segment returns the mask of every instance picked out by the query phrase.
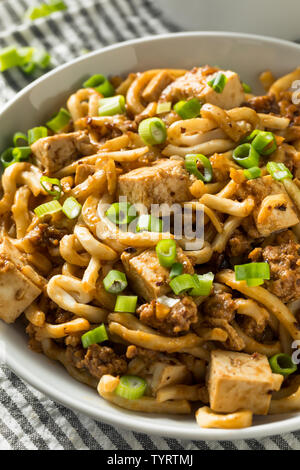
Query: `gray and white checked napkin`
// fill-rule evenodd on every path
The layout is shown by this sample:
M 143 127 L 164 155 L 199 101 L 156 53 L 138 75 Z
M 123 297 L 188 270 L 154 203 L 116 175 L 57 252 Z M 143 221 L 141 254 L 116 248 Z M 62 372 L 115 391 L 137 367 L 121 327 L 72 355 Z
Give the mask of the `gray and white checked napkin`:
M 3 365 L 0 369 L 0 450 L 8 449 L 21 450 L 65 449 L 90 450 L 102 449 L 109 450 L 142 450 L 169 450 L 173 451 L 190 450 L 300 450 L 300 431 L 288 434 L 257 440 L 248 440 L 232 442 L 218 441 L 213 442 L 197 441 L 185 441 L 127 431 L 98 422 L 70 410 L 51 400 L 28 385 Z M 151 0 L 64 0 L 69 8 L 64 12 L 57 12 L 50 16 L 31 22 L 24 22 L 24 13 L 28 7 L 39 2 L 35 0 L 0 0 L 0 48 L 14 44 L 25 46 L 29 45 L 42 47 L 51 53 L 54 66 L 67 62 L 82 54 L 84 49 L 93 50 L 118 42 L 144 36 L 176 31 L 178 29 L 161 15 Z M 0 75 L 0 111 L 5 102 L 13 98 L 16 93 L 30 82 L 30 78 L 25 77 L 19 70 L 12 70 Z

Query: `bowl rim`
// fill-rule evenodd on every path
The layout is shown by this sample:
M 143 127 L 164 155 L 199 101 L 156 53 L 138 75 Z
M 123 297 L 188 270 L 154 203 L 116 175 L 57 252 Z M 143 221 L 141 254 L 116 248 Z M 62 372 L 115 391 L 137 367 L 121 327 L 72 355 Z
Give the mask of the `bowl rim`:
M 103 53 L 139 44 L 167 40 L 174 38 L 203 37 L 222 37 L 229 39 L 244 39 L 252 41 L 260 41 L 264 43 L 286 47 L 300 51 L 300 44 L 286 40 L 252 34 L 217 31 L 193 31 L 189 32 L 170 33 L 133 39 L 101 48 L 79 57 L 57 67 L 35 80 L 20 91 L 4 105 L 0 112 L 0 121 L 8 110 L 13 106 L 25 95 L 42 82 L 65 69 L 70 68 L 77 63 L 86 61 Z M 42 380 L 29 369 L 22 368 L 21 364 L 16 361 L 14 357 L 9 355 L 5 363 L 10 369 L 29 384 L 47 396 L 69 408 L 82 413 L 93 419 L 107 423 L 114 426 L 138 432 L 145 433 L 145 424 L 139 415 L 123 413 L 121 409 L 114 407 L 116 412 L 112 413 L 108 410 L 99 409 L 83 401 L 67 396 L 55 388 L 50 382 L 46 383 Z M 236 430 L 207 429 L 195 428 L 190 431 L 180 429 L 180 420 L 178 428 L 172 422 L 165 424 L 147 421 L 146 433 L 151 435 L 168 436 L 183 440 L 209 441 L 220 440 L 236 440 L 256 438 L 260 438 L 277 434 L 282 434 L 300 429 L 300 415 L 289 417 L 283 421 L 254 425 L 248 428 Z

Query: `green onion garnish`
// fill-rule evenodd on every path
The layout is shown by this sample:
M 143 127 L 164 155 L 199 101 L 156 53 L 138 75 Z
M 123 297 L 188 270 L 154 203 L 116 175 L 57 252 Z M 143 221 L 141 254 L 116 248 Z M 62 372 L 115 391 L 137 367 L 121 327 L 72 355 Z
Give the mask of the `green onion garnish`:
M 174 263 L 176 258 L 177 251 L 177 247 L 176 242 L 172 239 L 163 239 L 165 240 L 160 240 L 156 246 L 156 253 L 158 257 L 159 262 L 161 266 L 170 268 Z
M 136 230 L 136 232 L 148 231 L 149 232 L 162 232 L 163 230 L 163 224 L 162 220 L 154 216 L 152 216 L 147 214 L 144 214 L 140 215 L 137 221 Z
M 12 151 L 12 153 L 14 157 L 16 162 L 27 161 L 29 157 L 32 153 L 31 148 L 28 146 L 24 147 L 15 147 Z
M 225 87 L 227 81 L 227 77 L 221 72 L 218 72 L 215 77 L 215 78 L 207 82 L 210 87 L 213 88 L 214 91 L 218 93 L 222 93 Z
M 136 296 L 128 296 L 118 295 L 117 298 L 114 310 L 116 312 L 126 313 L 124 312 L 131 313 L 135 313 L 136 309 L 137 301 L 138 297 Z
M 163 103 L 158 103 L 157 106 L 156 110 L 156 114 L 161 114 L 172 111 L 171 110 L 172 104 L 171 102 L 161 102 Z
M 65 108 L 61 108 L 57 114 L 50 120 L 46 123 L 47 127 L 51 129 L 53 131 L 57 133 L 63 130 L 68 124 L 71 118 L 70 114 Z
M 235 273 L 235 279 L 238 281 L 247 281 L 248 286 L 255 286 L 263 284 L 263 280 L 267 280 L 270 279 L 270 268 L 268 262 L 260 262 L 258 263 L 250 263 L 242 265 L 237 265 L 234 267 Z
M 19 140 L 26 142 L 26 144 L 28 143 L 28 139 L 27 135 L 21 132 L 16 132 L 13 137 L 13 143 L 15 147 L 18 147 L 19 145 Z
M 252 91 L 251 87 L 247 84 L 243 82 L 242 84 L 244 92 L 248 94 L 252 92 Z
M 16 160 L 12 152 L 13 152 L 14 148 L 11 147 L 2 152 L 0 159 L 2 166 L 4 169 L 11 165 L 11 164 L 16 163 Z
M 56 200 L 52 200 L 52 201 L 42 204 L 34 209 L 35 214 L 40 218 L 46 215 L 52 214 L 58 212 L 62 210 L 62 207 L 60 203 Z
M 213 176 L 213 171 L 212 166 L 208 158 L 205 156 L 201 154 L 189 154 L 185 156 L 185 167 L 189 173 L 193 174 L 200 180 L 205 182 L 209 182 L 212 180 Z M 199 165 L 203 166 L 204 172 L 203 174 L 199 169 Z
M 35 142 L 41 138 L 47 137 L 48 135 L 48 131 L 46 127 L 42 126 L 38 127 L 35 127 L 29 130 L 28 131 L 28 144 L 31 145 Z
M 110 97 L 114 95 L 115 94 L 115 90 L 113 86 L 108 80 L 106 77 L 100 74 L 95 74 L 83 83 L 83 87 L 86 88 L 94 88 L 94 89 L 105 97 Z
M 118 385 L 115 390 L 115 393 L 119 396 L 125 399 L 133 400 L 141 398 L 144 394 L 147 387 L 147 382 L 143 378 L 136 376 L 130 375 L 126 375 L 121 377 Z
M 59 199 L 61 195 L 62 191 L 61 183 L 59 179 L 55 178 L 51 178 L 46 176 L 41 176 L 40 181 L 41 185 L 46 192 L 54 197 L 54 199 Z
M 2 72 L 10 68 L 21 65 L 20 64 L 20 57 L 19 55 L 16 47 L 10 46 L 12 47 L 7 47 L 0 50 L 0 72 Z
M 70 219 L 74 219 L 78 217 L 81 211 L 82 207 L 80 203 L 73 197 L 68 197 L 64 202 L 62 208 L 62 210 L 66 216 Z
M 182 274 L 183 272 L 183 264 L 181 263 L 175 263 L 171 266 L 170 275 L 169 273 L 170 279 L 172 279 Z
M 261 175 L 262 173 L 260 168 L 256 166 L 251 168 L 243 170 L 243 172 L 245 176 L 248 180 L 255 179 L 262 176 Z
M 279 163 L 271 161 L 267 163 L 266 167 L 268 172 L 271 174 L 272 178 L 278 181 L 281 181 L 285 179 L 292 179 L 293 177 L 292 173 L 290 171 L 283 163 Z
M 32 57 L 32 62 L 42 69 L 44 69 L 48 67 L 51 59 L 51 57 L 49 53 L 41 49 L 34 49 Z
M 175 294 L 178 295 L 182 293 L 189 292 L 193 291 L 193 290 L 198 288 L 199 286 L 196 279 L 193 275 L 189 274 L 182 274 L 172 279 L 169 284 Z
M 266 156 L 264 155 L 269 155 L 273 153 L 277 148 L 277 145 L 275 137 L 273 133 L 269 132 L 259 131 L 253 140 L 252 143 L 253 148 L 260 154 Z
M 87 332 L 81 336 L 81 341 L 84 348 L 87 348 L 93 344 L 101 343 L 104 341 L 108 340 L 108 337 L 105 325 L 103 324 L 102 324 L 98 327 L 94 328 L 94 329 Z
M 165 142 L 167 135 L 166 127 L 163 121 L 160 118 L 155 117 L 149 118 L 144 120 L 140 122 L 138 129 L 138 133 L 146 145 L 152 145 L 161 144 Z
M 65 3 L 61 0 L 50 0 L 48 5 L 43 3 L 38 6 L 32 7 L 29 8 L 26 12 L 25 17 L 31 20 L 34 20 L 43 17 L 48 16 L 55 12 L 59 11 L 64 10 L 67 8 Z
M 280 374 L 286 377 L 292 374 L 297 371 L 297 366 L 293 361 L 291 356 L 287 354 L 283 353 L 279 353 L 269 358 L 269 363 L 273 373 Z
M 99 105 L 98 112 L 99 116 L 108 116 L 125 113 L 126 109 L 125 108 L 125 99 L 123 95 L 116 95 L 116 96 L 105 98 L 100 99 L 99 101 Z
M 118 294 L 124 290 L 127 286 L 127 281 L 125 273 L 121 272 L 117 270 L 111 270 L 103 280 L 103 284 L 106 291 L 113 294 Z
M 256 150 L 253 147 L 250 143 L 244 143 L 246 144 L 239 145 L 233 152 L 233 158 L 236 163 L 245 168 L 250 168 L 256 166 L 258 166 L 260 157 Z
M 109 219 L 110 220 L 117 225 L 126 225 L 130 223 L 135 219 L 137 215 L 135 207 L 129 203 L 125 202 L 122 202 L 118 203 L 113 203 L 105 213 L 105 214 Z
M 187 101 L 182 100 L 175 104 L 173 108 L 176 113 L 183 119 L 190 119 L 195 118 L 199 116 L 202 105 L 198 99 L 194 98 L 191 99 Z
M 214 278 L 214 274 L 212 272 L 208 272 L 208 273 L 202 275 L 194 274 L 194 278 L 196 282 L 197 286 L 197 288 L 195 288 L 190 291 L 190 295 L 195 296 L 207 296 L 209 295 L 211 291 Z
M 10 147 L 3 152 L 0 157 L 1 164 L 4 169 L 11 165 L 11 164 L 23 161 L 27 161 L 32 152 L 30 148 L 31 147 Z

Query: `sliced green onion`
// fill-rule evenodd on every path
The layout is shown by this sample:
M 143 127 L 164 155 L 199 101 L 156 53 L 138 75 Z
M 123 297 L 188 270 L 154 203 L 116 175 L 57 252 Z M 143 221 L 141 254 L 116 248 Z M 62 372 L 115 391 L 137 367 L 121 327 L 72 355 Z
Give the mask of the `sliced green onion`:
M 21 65 L 20 64 L 21 60 L 16 47 L 10 46 L 12 47 L 8 47 L 1 49 L 0 50 L 0 72 L 2 72 L 13 67 Z
M 253 147 L 250 143 L 244 143 L 246 144 L 239 145 L 233 152 L 233 158 L 236 163 L 245 168 L 250 168 L 256 166 L 258 166 L 260 157 L 256 150 Z
M 54 199 L 59 199 L 61 195 L 62 191 L 62 188 L 60 180 L 56 178 L 52 178 L 45 176 L 40 177 L 40 182 L 43 188 L 46 192 L 54 197 Z
M 45 4 L 41 4 L 40 6 L 32 7 L 31 7 L 27 10 L 25 15 L 27 19 L 33 20 L 50 15 L 52 12 L 52 11 L 49 5 Z
M 32 74 L 35 70 L 36 68 L 36 64 L 32 62 L 28 62 L 28 63 L 21 66 L 21 70 L 26 74 L 28 75 Z
M 136 227 L 136 232 L 148 231 L 149 232 L 162 232 L 163 230 L 163 224 L 162 220 L 154 216 L 152 216 L 147 214 L 143 214 L 139 216 Z
M 116 96 L 105 98 L 100 99 L 99 101 L 99 105 L 98 112 L 99 116 L 108 116 L 125 113 L 125 99 L 123 95 L 116 95 Z
M 51 57 L 49 53 L 41 49 L 37 49 L 35 48 L 32 55 L 32 62 L 42 69 L 46 69 L 49 65 L 50 63 Z
M 131 313 L 135 313 L 136 309 L 137 301 L 138 297 L 136 296 L 126 296 L 118 295 L 117 298 L 114 310 L 116 312 Z
M 297 371 L 297 366 L 293 361 L 291 356 L 287 354 L 283 353 L 279 353 L 269 358 L 269 363 L 273 373 L 280 374 L 286 377 L 292 374 Z
M 247 136 L 242 139 L 241 143 L 251 143 L 253 140 L 261 131 L 257 129 L 253 130 L 250 134 L 250 135 Z
M 218 72 L 215 77 L 215 78 L 207 82 L 210 87 L 216 92 L 220 94 L 221 93 L 222 93 L 225 87 L 227 81 L 227 77 L 221 72 Z
M 24 147 L 15 147 L 12 151 L 12 153 L 16 161 L 16 162 L 27 161 L 29 157 L 32 153 L 31 148 L 28 146 Z
M 52 11 L 59 11 L 66 10 L 67 8 L 66 4 L 61 0 L 49 0 L 49 4 Z
M 252 278 L 254 279 L 247 279 L 247 285 L 250 287 L 256 287 L 260 285 L 264 284 L 264 279 L 262 279 L 256 278 L 258 279 Z
M 135 219 L 137 215 L 135 207 L 129 203 L 125 202 L 122 202 L 118 203 L 113 203 L 106 212 L 105 214 L 109 219 L 110 220 L 117 225 L 126 225 L 130 223 Z
M 31 61 L 33 53 L 35 49 L 34 47 L 22 47 L 17 49 L 18 54 L 20 59 L 20 65 L 24 65 L 29 63 Z
M 259 131 L 253 140 L 252 143 L 253 148 L 260 154 L 265 156 L 271 154 L 277 149 L 277 145 L 275 137 L 273 133 L 271 132 L 267 132 Z
M 62 207 L 60 203 L 56 200 L 52 200 L 52 201 L 42 204 L 34 209 L 35 214 L 40 218 L 46 215 L 52 214 L 58 212 L 62 210 Z
M 113 294 L 117 294 L 121 292 L 128 286 L 126 276 L 124 273 L 117 270 L 111 270 L 103 280 L 103 284 L 106 291 Z
M 61 0 L 50 0 L 49 4 L 40 4 L 39 6 L 31 7 L 26 11 L 25 17 L 31 20 L 34 20 L 43 17 L 48 16 L 53 13 L 59 11 L 64 10 L 67 8 L 65 3 Z
M 73 197 L 68 197 L 64 202 L 62 208 L 62 210 L 66 216 L 70 219 L 74 219 L 78 217 L 81 211 L 82 207 L 80 203 Z
M 243 170 L 243 172 L 245 176 L 248 180 L 255 179 L 262 176 L 261 175 L 262 173 L 260 168 L 256 166 L 253 167 L 248 169 Z
M 267 163 L 266 167 L 269 173 L 271 174 L 272 178 L 278 181 L 281 181 L 285 179 L 292 179 L 293 177 L 292 173 L 290 171 L 283 163 L 279 163 L 271 161 Z
M 185 156 L 185 167 L 189 173 L 193 174 L 200 180 L 205 182 L 209 182 L 212 181 L 213 175 L 213 171 L 212 166 L 208 158 L 205 156 L 201 154 L 189 154 Z M 203 165 L 204 170 L 203 174 L 199 169 L 199 164 Z
M 1 164 L 4 169 L 11 165 L 11 164 L 19 162 L 28 160 L 29 157 L 32 152 L 30 148 L 31 147 L 11 147 L 2 152 L 2 153 L 0 157 Z
M 42 126 L 38 127 L 35 127 L 29 130 L 28 131 L 28 144 L 31 145 L 35 142 L 41 138 L 47 137 L 48 135 L 48 131 L 46 127 Z
M 19 140 L 21 140 L 27 143 L 28 143 L 28 139 L 27 135 L 21 132 L 16 132 L 13 137 L 13 143 L 15 147 L 18 147 Z
M 158 103 L 157 106 L 156 110 L 156 114 L 161 114 L 172 111 L 171 110 L 172 104 L 171 102 L 161 102 L 163 103 Z
M 183 119 L 190 119 L 195 118 L 199 116 L 202 105 L 198 99 L 197 98 L 193 98 L 187 101 L 183 101 L 183 100 L 176 103 L 173 108 L 176 113 Z
M 98 344 L 108 340 L 108 337 L 105 325 L 101 323 L 101 325 L 87 332 L 81 336 L 81 341 L 84 348 L 88 348 L 90 346 L 94 344 Z
M 207 296 L 210 294 L 212 287 L 214 278 L 214 274 L 211 272 L 202 275 L 194 274 L 194 278 L 196 282 L 197 285 L 198 286 L 190 291 L 190 295 L 195 296 Z
M 144 394 L 147 387 L 147 382 L 143 378 L 136 376 L 130 375 L 126 375 L 121 377 L 118 385 L 115 390 L 115 393 L 119 396 L 125 399 L 133 400 L 141 398 Z
M 152 145 L 161 144 L 165 142 L 167 135 L 166 127 L 163 121 L 160 118 L 155 117 L 149 118 L 141 121 L 138 128 L 138 132 L 143 141 L 148 145 Z
M 15 149 L 11 147 L 2 152 L 0 159 L 2 166 L 4 169 L 11 165 L 11 164 L 16 163 L 15 157 L 14 156 L 12 152 Z
M 176 277 L 182 274 L 183 272 L 183 264 L 181 263 L 174 263 L 171 267 L 170 273 L 169 275 L 171 280 Z
M 50 120 L 46 123 L 47 127 L 49 128 L 53 131 L 57 133 L 64 129 L 70 121 L 71 117 L 70 113 L 64 108 L 60 108 L 59 112 Z
M 182 274 L 172 279 L 169 284 L 175 294 L 177 295 L 181 293 L 190 292 L 199 287 L 197 281 L 193 275 L 189 274 Z
M 94 89 L 105 97 L 110 97 L 114 95 L 115 94 L 115 90 L 113 86 L 106 77 L 100 74 L 95 74 L 83 83 L 83 87 L 86 88 L 94 88 Z
M 266 280 L 270 279 L 270 268 L 268 262 L 260 262 L 258 263 L 250 263 L 241 265 L 237 265 L 234 267 L 235 273 L 235 277 L 237 281 L 246 280 L 249 286 L 258 285 L 262 284 L 260 281 L 266 279 Z M 256 282 L 260 282 L 259 284 L 256 284 Z M 252 281 L 252 285 L 251 284 Z
M 177 251 L 177 247 L 176 242 L 172 239 L 162 239 L 164 240 L 160 240 L 156 246 L 156 253 L 158 257 L 159 263 L 164 267 L 170 267 L 174 264 L 176 257 Z
M 252 92 L 252 91 L 251 87 L 247 84 L 243 82 L 242 84 L 244 92 L 248 94 Z

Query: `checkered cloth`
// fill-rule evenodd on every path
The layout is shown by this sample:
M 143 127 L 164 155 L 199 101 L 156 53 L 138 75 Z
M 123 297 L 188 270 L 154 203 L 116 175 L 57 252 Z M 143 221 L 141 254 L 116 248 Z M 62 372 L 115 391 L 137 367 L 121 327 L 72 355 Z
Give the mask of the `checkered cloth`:
M 178 451 L 183 450 L 220 450 L 224 449 L 241 450 L 279 450 L 300 449 L 300 432 L 256 440 L 229 442 L 182 441 L 165 437 L 159 437 L 122 430 L 86 417 L 70 410 L 52 401 L 25 383 L 4 366 L 0 370 L 0 449 L 74 449 L 137 450 L 141 449 Z M 31 22 L 24 22 L 24 13 L 28 7 L 37 2 L 26 0 L 0 0 L 0 48 L 14 44 L 21 46 L 36 46 L 44 48 L 51 53 L 54 66 L 64 63 L 82 54 L 85 49 L 94 50 L 118 42 L 147 35 L 159 34 L 178 30 L 163 17 L 151 0 L 64 0 L 69 8 L 64 12 L 57 12 L 50 16 Z M 6 101 L 13 98 L 18 91 L 31 81 L 16 68 L 0 75 L 0 109 Z

